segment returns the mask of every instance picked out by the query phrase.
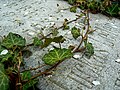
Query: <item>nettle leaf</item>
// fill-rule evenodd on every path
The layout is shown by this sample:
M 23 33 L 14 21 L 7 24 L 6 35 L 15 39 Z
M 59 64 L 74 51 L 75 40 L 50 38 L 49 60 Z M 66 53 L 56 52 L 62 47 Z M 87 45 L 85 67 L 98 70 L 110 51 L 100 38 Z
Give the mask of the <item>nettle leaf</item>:
M 49 46 L 52 42 L 59 43 L 63 43 L 65 40 L 63 36 L 57 36 L 59 37 L 49 38 L 45 38 L 45 40 L 42 46 L 41 47 L 43 48 Z
M 118 15 L 119 9 L 119 8 L 118 4 L 112 4 L 112 5 L 107 7 L 106 12 L 112 16 Z
M 52 38 L 45 38 L 45 40 L 42 46 L 41 47 L 43 48 L 49 46 L 53 40 Z
M 63 28 L 63 30 L 67 30 L 71 28 L 67 25 L 66 24 Z
M 59 37 L 54 37 L 53 40 L 53 42 L 58 43 L 63 43 L 65 40 L 66 39 L 62 36 L 57 36 Z
M 41 40 L 37 37 L 32 38 L 34 39 L 33 43 L 35 46 L 39 46 L 43 44 L 42 40 Z
M 73 37 L 76 39 L 80 36 L 80 30 L 78 28 L 74 27 L 73 27 L 71 31 Z
M 0 69 L 3 73 L 5 71 L 4 68 L 4 66 L 1 62 L 0 65 Z
M 29 90 L 27 89 L 35 85 L 38 81 L 39 80 L 35 79 L 33 80 L 32 80 L 29 82 L 23 85 L 23 90 Z M 31 78 L 31 74 L 30 71 L 26 71 L 21 74 L 21 78 L 22 80 L 29 79 Z
M 4 50 L 6 49 L 0 45 L 0 53 Z M 0 42 L 0 44 L 1 44 L 1 43 Z
M 94 54 L 94 48 L 92 44 L 93 43 L 86 43 L 86 46 L 85 55 L 88 59 L 89 58 Z
M 5 69 L 4 71 L 4 65 L 0 63 L 0 90 L 7 90 L 9 87 L 9 80 L 8 76 L 4 73 Z
M 12 47 L 17 46 L 21 47 L 25 46 L 26 40 L 24 38 L 17 34 L 11 32 L 7 35 L 8 36 L 4 38 L 2 42 L 2 46 L 3 46 L 9 49 L 10 48 L 14 48 Z
M 76 0 L 68 0 L 69 5 L 70 4 L 74 4 Z
M 74 6 L 70 8 L 70 12 L 72 12 L 76 13 L 76 11 L 77 7 L 75 6 Z
M 52 34 L 53 36 L 57 36 L 59 32 L 58 32 L 57 28 L 53 28 L 55 29 L 52 29 Z
M 66 30 L 70 28 L 67 24 L 68 22 L 68 20 L 66 19 L 64 19 L 63 26 L 63 30 Z
M 9 60 L 10 57 L 11 59 L 12 55 L 13 54 L 8 53 L 4 55 L 0 55 L 0 62 L 4 62 Z
M 44 55 L 42 59 L 43 60 L 45 64 L 49 65 L 53 65 L 60 61 L 62 61 L 67 58 L 69 58 L 73 56 L 73 54 L 70 49 L 64 49 L 66 48 L 60 49 L 56 48 L 50 51 L 49 52 L 49 53 Z

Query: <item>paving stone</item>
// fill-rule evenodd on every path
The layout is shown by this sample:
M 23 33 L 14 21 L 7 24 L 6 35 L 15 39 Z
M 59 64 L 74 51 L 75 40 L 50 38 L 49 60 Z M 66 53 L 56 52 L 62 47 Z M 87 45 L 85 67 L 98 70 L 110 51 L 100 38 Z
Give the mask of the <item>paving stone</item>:
M 38 88 L 41 90 L 120 90 L 120 68 L 119 70 L 120 64 L 114 61 L 117 59 L 120 59 L 120 20 L 119 20 L 115 18 L 111 19 L 103 15 L 99 14 L 90 14 L 90 22 L 92 26 L 92 27 L 97 30 L 91 35 L 89 37 L 90 42 L 92 42 L 95 48 L 95 53 L 89 60 L 85 57 L 77 59 L 72 59 L 64 61 L 58 68 L 57 66 L 57 70 L 53 72 L 53 75 L 39 78 Z M 59 9 L 69 8 L 67 7 L 71 6 L 62 0 L 1 0 L 0 3 L 0 35 L 2 36 L 7 34 L 10 32 L 14 32 L 24 36 L 27 40 L 29 44 L 35 34 L 41 31 L 41 28 L 46 27 L 44 31 L 44 33 L 48 33 L 50 31 L 48 30 L 52 23 L 56 23 L 57 27 L 61 26 L 64 21 L 65 17 L 69 20 L 75 19 L 76 18 L 76 14 L 79 14 L 80 10 L 78 9 L 77 13 L 72 13 L 68 11 L 70 10 L 62 10 L 62 11 Z M 46 53 L 48 49 L 52 48 L 52 46 L 47 47 L 49 48 L 43 50 L 33 49 L 31 50 L 34 52 L 32 56 L 27 60 L 26 61 L 26 66 L 28 67 L 32 67 L 39 66 L 37 65 L 44 63 L 41 59 L 42 56 Z M 66 47 L 70 44 L 78 44 L 78 41 L 73 40 L 75 39 L 69 38 L 71 37 L 70 32 L 69 34 L 67 30 L 62 32 L 59 34 L 65 35 L 65 36 L 68 40 L 69 41 L 62 45 L 62 47 Z M 91 82 L 98 81 L 101 83 L 99 85 L 95 85 Z M 83 21 L 81 20 L 77 20 L 79 21 L 71 24 L 69 25 L 75 25 L 75 23 L 80 23 Z M 57 4 L 59 4 L 59 7 L 57 7 Z

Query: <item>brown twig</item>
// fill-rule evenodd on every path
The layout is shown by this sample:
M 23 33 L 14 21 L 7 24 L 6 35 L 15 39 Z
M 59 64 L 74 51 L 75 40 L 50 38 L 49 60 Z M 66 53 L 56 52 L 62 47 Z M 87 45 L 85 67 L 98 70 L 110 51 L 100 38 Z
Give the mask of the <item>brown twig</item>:
M 39 76 L 46 74 L 56 68 L 60 63 L 64 61 L 65 60 L 61 61 L 52 66 L 51 68 L 47 69 L 46 70 L 35 75 L 28 80 L 29 79 L 22 81 L 23 84 L 27 83 L 36 78 Z
M 48 65 L 44 64 L 43 65 L 33 68 L 27 69 L 23 71 L 21 71 L 21 73 L 26 71 L 30 71 L 35 70 L 41 68 Z
M 84 40 L 86 39 L 89 32 L 90 23 L 89 22 L 89 12 L 90 11 L 86 10 L 86 16 L 87 14 L 86 19 L 84 23 L 84 25 L 87 20 L 87 29 L 85 34 L 83 35 L 82 36 L 82 40 L 81 38 L 79 45 L 72 51 L 74 52 L 78 51 Z
M 51 68 L 47 69 L 45 71 L 41 72 L 33 76 L 33 77 L 31 77 L 29 80 L 28 79 L 21 82 L 24 84 L 31 81 L 32 80 L 38 77 L 38 76 L 41 76 L 41 75 L 47 74 L 48 72 L 52 71 L 53 69 L 57 67 L 60 63 L 62 63 L 64 60 L 61 61 L 51 67 Z M 80 49 L 78 49 L 79 48 L 84 40 L 84 38 L 87 36 L 88 33 L 88 30 L 89 30 L 89 24 L 88 24 L 88 28 L 84 36 L 82 37 L 82 39 L 80 43 L 78 46 L 77 49 L 75 49 L 75 51 L 73 51 L 74 53 L 75 51 L 77 52 L 78 51 L 80 50 L 80 51 L 84 49 L 83 47 L 81 50 Z M 72 22 L 76 21 L 81 18 L 79 17 L 75 19 L 67 22 L 67 24 L 73 23 Z M 57 28 L 57 30 L 63 28 L 64 27 L 63 25 L 61 26 L 59 28 Z M 51 34 L 46 35 L 47 36 L 51 35 Z M 88 18 L 89 21 L 89 18 Z M 35 68 L 35 69 L 37 69 Z M 89 22 L 88 23 L 89 23 Z M 34 70 L 34 69 L 33 70 Z
M 69 24 L 75 21 L 76 21 L 81 18 L 79 15 L 75 15 L 78 16 L 77 18 L 67 22 L 67 24 Z M 42 40 L 51 35 L 53 33 L 50 33 L 45 36 L 40 39 Z M 61 26 L 55 29 L 57 29 L 58 30 L 65 27 L 64 26 L 63 24 L 62 26 Z M 32 43 L 27 45 L 25 46 L 27 47 L 35 45 Z

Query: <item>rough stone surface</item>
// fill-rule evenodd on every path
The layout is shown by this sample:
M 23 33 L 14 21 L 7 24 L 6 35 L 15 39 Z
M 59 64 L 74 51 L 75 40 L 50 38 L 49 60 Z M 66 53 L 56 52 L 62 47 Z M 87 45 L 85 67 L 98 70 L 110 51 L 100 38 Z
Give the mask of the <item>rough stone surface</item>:
M 64 61 L 57 69 L 51 76 L 47 76 L 43 78 L 39 77 L 39 82 L 37 86 L 42 90 L 120 90 L 120 64 L 116 62 L 115 63 L 116 59 L 120 59 L 120 20 L 114 18 L 112 19 L 109 18 L 100 14 L 90 14 L 90 20 L 92 27 L 97 30 L 91 35 L 89 37 L 90 42 L 92 42 L 95 48 L 95 54 L 89 59 L 85 58 L 85 57 L 77 59 L 72 59 Z M 45 27 L 44 33 L 48 33 L 49 31 L 49 27 L 53 25 L 55 22 L 57 27 L 61 26 L 65 18 L 69 20 L 75 19 L 76 18 L 75 14 L 79 14 L 80 10 L 78 8 L 77 13 L 72 13 L 68 11 L 70 10 L 60 10 L 68 7 L 71 6 L 62 0 L 0 0 L 0 34 L 1 36 L 6 35 L 10 32 L 14 32 L 24 36 L 27 40 L 29 44 L 32 40 L 32 37 L 36 36 L 41 30 L 41 28 Z M 42 63 L 41 58 L 47 51 L 47 50 L 52 48 L 53 47 L 48 47 L 50 48 L 42 50 L 38 49 L 32 49 L 34 53 L 33 54 L 28 60 L 26 58 L 27 65 L 25 66 L 29 67 L 33 67 L 37 66 Z M 60 34 L 65 36 L 68 40 L 68 41 L 64 42 L 67 44 L 63 44 L 62 47 L 67 47 L 68 44 L 78 44 L 78 42 L 71 39 L 71 34 L 70 36 L 69 30 L 67 30 L 60 33 Z M 95 85 L 94 86 L 93 81 L 99 81 L 100 83 L 99 85 Z M 75 23 L 70 24 L 75 26 Z M 79 19 L 77 22 L 81 22 Z M 58 8 L 57 4 L 59 4 Z

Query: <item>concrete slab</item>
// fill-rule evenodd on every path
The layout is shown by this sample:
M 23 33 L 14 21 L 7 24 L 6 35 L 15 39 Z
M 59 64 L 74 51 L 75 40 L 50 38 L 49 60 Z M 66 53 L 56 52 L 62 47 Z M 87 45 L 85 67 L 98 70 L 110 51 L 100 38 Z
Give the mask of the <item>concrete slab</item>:
M 119 70 L 120 64 L 116 62 L 114 62 L 118 59 L 120 59 L 120 20 L 114 18 L 112 19 L 100 14 L 90 14 L 90 20 L 92 27 L 97 30 L 91 35 L 89 37 L 90 42 L 92 42 L 95 48 L 95 54 L 90 58 L 92 59 L 88 59 L 84 57 L 79 59 L 72 59 L 64 61 L 57 69 L 53 74 L 52 76 L 47 76 L 43 78 L 40 77 L 38 86 L 40 90 L 120 90 L 120 68 Z M 67 20 L 72 20 L 76 18 L 76 16 L 75 15 L 80 13 L 80 10 L 78 9 L 77 13 L 72 13 L 68 11 L 70 10 L 61 10 L 59 9 L 69 8 L 67 7 L 71 6 L 62 0 L 1 0 L 0 3 L 0 35 L 2 36 L 7 34 L 10 32 L 14 32 L 24 36 L 27 40 L 29 44 L 32 40 L 32 36 L 33 37 L 39 33 L 43 27 L 45 28 L 44 33 L 48 33 L 49 32 L 49 28 L 52 24 L 56 23 L 57 27 L 61 26 L 65 18 L 69 19 Z M 46 53 L 48 49 L 52 48 L 51 46 L 46 49 L 42 50 L 33 48 L 32 51 L 34 52 L 33 55 L 27 60 L 26 58 L 27 65 L 25 66 L 30 67 L 34 67 L 38 65 L 38 61 L 41 65 L 42 64 L 41 57 Z M 65 37 L 69 40 L 62 45 L 62 47 L 65 47 L 71 44 L 78 44 L 78 42 L 70 38 L 71 36 L 69 32 L 69 30 L 63 31 L 61 29 L 60 34 L 65 35 Z M 81 20 L 76 21 L 81 23 Z M 75 23 L 70 24 L 75 26 Z M 57 4 L 59 4 L 59 7 L 57 7 Z

